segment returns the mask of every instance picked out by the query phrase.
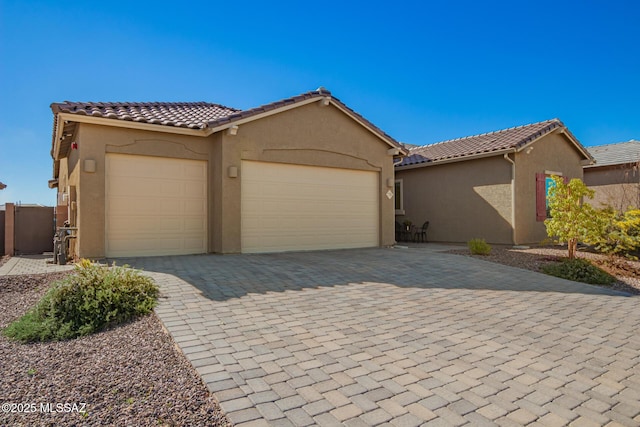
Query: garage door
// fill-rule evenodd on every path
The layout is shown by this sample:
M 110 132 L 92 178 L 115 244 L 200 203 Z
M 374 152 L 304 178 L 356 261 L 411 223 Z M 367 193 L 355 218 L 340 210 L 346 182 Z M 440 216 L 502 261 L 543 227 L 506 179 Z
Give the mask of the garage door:
M 170 255 L 203 253 L 207 251 L 207 217 L 206 162 L 202 161 L 116 154 L 108 154 L 106 158 L 106 255 L 111 257 L 132 256 Z
M 377 172 L 247 161 L 243 161 L 241 168 L 241 193 L 242 251 L 246 253 L 345 248 L 373 247 L 379 245 L 379 205 L 378 196 L 379 180 Z

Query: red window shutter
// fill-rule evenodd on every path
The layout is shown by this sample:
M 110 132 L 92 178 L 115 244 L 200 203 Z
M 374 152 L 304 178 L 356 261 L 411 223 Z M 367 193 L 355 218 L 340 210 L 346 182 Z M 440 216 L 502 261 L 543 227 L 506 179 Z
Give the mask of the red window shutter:
M 545 181 L 546 175 L 543 173 L 537 173 L 536 176 L 536 221 L 544 221 L 546 218 L 546 185 Z

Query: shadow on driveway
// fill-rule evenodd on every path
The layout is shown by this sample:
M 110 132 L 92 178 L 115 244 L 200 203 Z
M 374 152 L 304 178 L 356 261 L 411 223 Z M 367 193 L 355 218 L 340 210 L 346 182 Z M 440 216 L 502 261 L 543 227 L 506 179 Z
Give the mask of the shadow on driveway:
M 538 292 L 551 292 L 624 296 L 628 294 L 595 286 L 569 281 L 522 269 L 515 268 L 462 256 L 440 252 L 427 245 L 408 249 L 385 249 L 381 248 L 249 255 L 195 255 L 116 259 L 117 265 L 125 264 L 148 271 L 174 275 L 199 289 L 207 298 L 218 301 L 241 297 L 251 293 L 283 292 L 289 290 L 302 290 L 308 288 L 328 287 L 367 282 L 386 283 L 401 287 L 409 287 L 425 289 L 455 289 Z

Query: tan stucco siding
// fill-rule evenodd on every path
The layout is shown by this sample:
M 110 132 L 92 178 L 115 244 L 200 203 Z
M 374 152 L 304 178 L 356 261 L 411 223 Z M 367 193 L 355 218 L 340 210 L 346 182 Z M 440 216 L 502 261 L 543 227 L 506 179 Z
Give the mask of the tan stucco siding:
M 79 176 L 77 190 L 77 199 L 78 209 L 77 224 L 79 228 L 77 242 L 77 255 L 86 258 L 99 258 L 105 256 L 105 159 L 106 153 L 115 153 L 203 160 L 208 160 L 211 145 L 204 138 L 176 135 L 87 124 L 80 124 L 77 139 L 79 156 L 76 169 Z M 88 159 L 96 161 L 96 171 L 92 173 L 84 172 L 83 163 Z
M 322 107 L 317 102 L 240 125 L 236 136 L 222 131 L 207 137 L 190 136 L 81 123 L 74 138 L 79 148 L 70 152 L 69 161 L 61 161 L 60 180 L 76 186 L 78 235 L 76 257 L 100 258 L 105 256 L 105 161 L 107 153 L 111 153 L 199 160 L 208 161 L 208 252 L 236 253 L 241 251 L 241 161 L 248 160 L 376 171 L 379 175 L 380 213 L 380 245 L 390 245 L 394 243 L 393 200 L 386 196 L 386 192 L 393 189 L 393 159 L 388 153 L 389 145 L 332 105 Z M 85 172 L 83 165 L 85 160 L 95 160 L 96 172 Z M 237 168 L 237 177 L 230 176 L 230 168 Z
M 333 106 L 322 106 L 317 102 L 258 120 L 240 125 L 236 136 L 222 132 L 222 164 L 224 187 L 222 197 L 226 213 L 222 219 L 222 246 L 225 252 L 239 252 L 241 248 L 240 234 L 241 230 L 240 214 L 242 169 L 241 161 L 246 160 L 375 171 L 379 172 L 380 213 L 380 245 L 385 246 L 394 244 L 394 214 L 393 199 L 388 198 L 385 193 L 393 188 L 386 185 L 392 183 L 394 174 L 392 156 L 387 154 L 389 145 Z M 227 178 L 229 166 L 238 168 L 238 178 Z
M 594 199 L 587 201 L 595 207 L 600 207 L 603 205 L 608 205 L 621 212 L 626 210 L 630 207 L 640 207 L 640 171 L 637 167 L 621 165 L 607 167 L 589 168 L 584 168 L 584 181 L 587 186 L 595 191 Z
M 548 171 L 557 172 L 568 178 L 583 178 L 581 161 L 583 157 L 564 135 L 557 133 L 551 133 L 530 145 L 531 150 L 526 148 L 515 155 L 516 166 L 515 193 L 515 202 L 516 244 L 536 244 L 542 242 L 547 236 L 544 222 L 536 221 L 536 173 L 544 173 Z
M 424 221 L 430 221 L 428 236 L 429 241 L 454 242 L 465 242 L 474 238 L 484 238 L 491 243 L 512 243 L 511 211 L 511 164 L 500 156 L 396 171 L 396 179 L 403 180 L 403 198 L 405 215 L 397 215 L 395 219 L 401 223 L 407 219 L 420 226 Z

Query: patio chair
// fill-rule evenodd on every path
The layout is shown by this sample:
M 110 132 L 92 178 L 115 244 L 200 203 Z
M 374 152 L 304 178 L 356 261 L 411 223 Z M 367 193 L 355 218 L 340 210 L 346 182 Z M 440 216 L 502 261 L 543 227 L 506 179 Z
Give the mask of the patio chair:
M 427 237 L 427 230 L 429 226 L 429 221 L 426 221 L 419 230 L 418 228 L 413 236 L 414 242 L 422 241 L 423 243 L 428 242 Z

